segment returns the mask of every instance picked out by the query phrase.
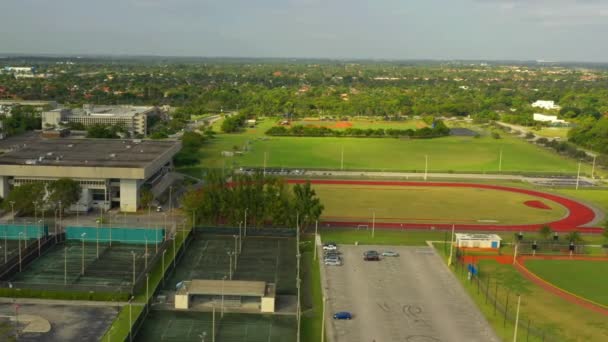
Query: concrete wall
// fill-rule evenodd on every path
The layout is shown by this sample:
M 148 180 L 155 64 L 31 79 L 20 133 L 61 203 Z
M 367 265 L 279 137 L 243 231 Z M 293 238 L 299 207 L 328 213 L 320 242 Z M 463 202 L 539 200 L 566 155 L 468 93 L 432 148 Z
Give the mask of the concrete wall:
M 139 181 L 132 179 L 120 179 L 120 210 L 127 212 L 136 212 L 138 207 L 139 201 Z
M 8 182 L 8 177 L 6 176 L 0 176 L 0 196 L 1 198 L 5 198 L 7 197 L 10 190 Z
M 187 294 L 176 294 L 175 297 L 175 309 L 188 309 L 189 307 L 189 295 Z
M 261 306 L 260 308 L 262 313 L 274 313 L 275 311 L 275 298 L 273 297 L 262 297 L 261 300 Z

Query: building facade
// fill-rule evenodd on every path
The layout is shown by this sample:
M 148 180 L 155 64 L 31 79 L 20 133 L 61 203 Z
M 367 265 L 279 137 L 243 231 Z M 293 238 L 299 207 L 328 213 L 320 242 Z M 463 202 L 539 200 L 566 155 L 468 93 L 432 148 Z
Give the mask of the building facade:
M 173 156 L 181 149 L 180 141 L 164 141 L 101 139 L 67 139 L 63 138 L 51 139 L 36 138 L 19 145 L 10 144 L 10 149 L 0 156 L 0 196 L 5 199 L 13 187 L 32 182 L 51 182 L 60 178 L 70 178 L 80 183 L 82 190 L 81 199 L 68 210 L 84 212 L 95 208 L 109 209 L 117 206 L 123 212 L 136 212 L 139 205 L 140 190 L 145 184 L 151 188 L 160 183 L 171 169 Z
M 134 106 L 105 106 L 85 105 L 80 109 L 72 109 L 60 108 L 42 113 L 42 128 L 54 128 L 71 123 L 79 123 L 86 127 L 97 124 L 108 125 L 119 125 L 123 127 L 132 134 L 147 135 L 147 118 L 150 116 L 157 116 L 161 114 L 157 107 Z

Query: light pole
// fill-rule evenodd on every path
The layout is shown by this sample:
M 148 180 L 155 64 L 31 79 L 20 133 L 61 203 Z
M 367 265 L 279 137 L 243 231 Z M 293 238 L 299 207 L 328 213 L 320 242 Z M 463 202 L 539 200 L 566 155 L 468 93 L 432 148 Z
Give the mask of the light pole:
M 327 298 L 324 297 L 323 300 L 322 313 L 321 338 L 321 342 L 324 342 L 325 340 L 325 314 Z
M 580 189 L 579 188 L 580 175 L 581 167 L 581 163 L 579 160 L 578 167 L 576 182 L 576 190 Z
M 232 280 L 232 253 L 233 252 L 229 251 L 227 253 L 229 257 L 229 279 Z
M 427 180 L 428 172 L 428 155 L 425 155 L 425 167 L 424 178 L 425 182 Z
M 99 259 L 99 228 L 100 222 L 99 220 L 96 226 L 96 258 Z
M 162 255 L 162 281 L 164 287 L 165 279 L 165 257 L 166 249 L 164 249 Z
M 521 295 L 518 295 L 517 308 L 516 313 L 516 317 L 514 330 L 514 334 L 513 341 L 516 342 L 517 342 L 518 326 L 519 321 L 520 305 L 521 299 Z
M 247 216 L 248 208 L 245 209 L 244 222 L 244 236 L 247 236 Z
M 296 255 L 297 259 L 297 275 L 296 279 L 297 293 L 297 310 L 296 314 L 297 320 L 297 342 L 301 341 L 300 340 L 300 335 L 301 313 L 301 306 L 300 297 L 301 293 L 300 270 L 300 261 L 301 255 L 298 249 L 298 254 Z
M 503 152 L 503 148 L 500 149 L 499 158 L 499 172 L 502 172 L 502 162 Z
M 594 173 L 595 173 L 596 160 L 597 156 L 598 155 L 594 155 L 593 158 L 592 169 L 591 174 L 591 178 L 594 179 L 595 179 Z
M 225 275 L 222 279 L 221 294 L 221 316 L 223 319 L 224 309 L 224 283 L 226 279 L 226 277 Z
M 344 146 L 342 146 L 341 151 L 341 170 L 345 169 L 344 168 Z
M 235 243 L 234 253 L 235 257 L 235 265 L 234 269 L 236 270 L 236 257 L 238 254 L 238 236 L 236 235 L 234 235 Z
M 15 220 L 14 205 L 16 203 L 13 201 L 8 202 L 10 203 L 11 207 L 11 213 L 12 221 L 14 224 Z
M 146 302 L 148 303 L 150 297 L 149 296 L 149 273 L 147 273 L 146 276 Z M 147 310 L 149 310 L 149 306 L 147 304 L 146 306 Z
M 134 298 L 132 295 L 128 302 L 129 308 L 129 338 L 130 342 L 134 341 L 133 340 L 132 331 L 132 301 Z
M 134 287 L 135 285 L 135 275 L 136 271 L 135 260 L 135 252 L 133 251 L 131 251 L 132 257 L 132 283 Z
M 374 210 L 372 220 L 372 238 L 376 237 L 375 236 L 375 220 L 376 214 Z
M 85 262 L 85 241 L 86 233 L 82 233 L 81 235 L 82 245 L 82 251 L 81 256 L 82 254 L 81 261 L 81 275 L 84 276 Z
M 34 201 L 33 203 L 34 205 L 35 217 L 34 222 L 37 222 L 37 213 L 38 201 Z
M 173 236 L 172 241 L 173 239 L 173 261 L 174 271 L 176 267 L 176 236 L 174 232 Z
M 453 223 L 452 228 L 452 233 L 450 243 L 450 254 L 448 260 L 448 265 L 449 267 L 452 263 L 453 253 L 453 247 L 454 243 L 453 243 L 455 231 L 455 226 Z
M 145 269 L 147 269 L 148 261 L 148 243 L 147 236 L 143 236 L 145 237 L 145 254 L 144 252 L 145 260 Z
M 65 247 L 64 248 L 64 285 L 67 285 L 67 249 L 69 248 Z
M 313 257 L 315 261 L 317 258 L 317 245 L 318 227 L 318 220 L 316 220 L 315 223 L 315 239 L 313 244 L 314 246 L 314 250 Z
M 19 272 L 23 271 L 22 270 L 22 261 L 21 244 L 21 236 L 24 235 L 23 232 L 21 232 L 18 234 L 19 252 Z
M 243 221 L 240 221 L 239 224 L 239 253 L 243 252 L 242 251 L 242 241 L 243 237 L 241 228 L 242 228 Z
M 4 262 L 6 265 L 7 261 L 8 252 L 7 247 L 7 229 L 5 229 L 4 232 Z

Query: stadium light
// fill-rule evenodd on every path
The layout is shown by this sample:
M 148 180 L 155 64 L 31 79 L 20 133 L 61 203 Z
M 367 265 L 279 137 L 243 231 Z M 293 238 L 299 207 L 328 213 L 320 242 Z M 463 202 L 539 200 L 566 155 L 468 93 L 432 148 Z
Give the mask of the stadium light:
M 518 295 L 517 308 L 516 312 L 516 316 L 514 330 L 514 334 L 513 341 L 516 342 L 517 342 L 518 327 L 519 319 L 520 307 L 521 299 L 521 295 Z
M 325 340 L 325 324 L 326 306 L 327 299 L 325 296 L 323 299 L 322 313 L 321 338 L 321 342 L 324 342 Z
M 164 287 L 165 279 L 165 257 L 166 249 L 164 249 L 162 255 L 162 281 Z
M 592 169 L 591 174 L 591 178 L 594 179 L 595 179 L 595 175 L 594 177 L 595 171 L 596 161 L 597 155 L 594 155 L 593 158 Z
M 131 251 L 132 257 L 132 283 L 134 287 L 135 285 L 135 275 L 136 271 L 135 266 L 135 252 L 133 251 Z
M 24 235 L 23 232 L 19 232 L 18 236 L 19 250 L 19 272 L 23 271 L 22 270 L 22 261 L 21 244 L 21 236 Z M 25 246 L 25 242 L 24 240 L 24 244 Z
M 147 270 L 148 260 L 148 242 L 147 237 L 148 236 L 144 235 L 145 241 L 145 254 L 144 252 L 145 259 L 145 267 Z
M 244 219 L 244 236 L 247 236 L 247 216 L 248 208 L 245 208 Z
M 318 220 L 316 220 L 315 223 L 315 235 L 314 248 L 314 252 L 313 257 L 316 262 L 317 258 L 317 245 L 318 227 Z
M 427 180 L 428 172 L 428 155 L 425 155 L 425 167 L 424 178 L 425 182 Z
M 222 279 L 221 294 L 221 318 L 223 318 L 224 312 L 224 285 L 226 278 L 226 276 L 225 275 Z
M 82 251 L 81 256 L 82 254 L 81 263 L 81 275 L 84 276 L 84 271 L 85 261 L 84 263 L 85 257 L 85 245 L 84 240 L 86 236 L 86 233 L 82 233 L 81 235 L 82 247 Z
M 133 340 L 132 323 L 132 301 L 134 298 L 134 296 L 131 296 L 128 302 L 129 306 L 129 338 L 130 342 L 134 341 Z
M 576 182 L 576 190 L 580 189 L 579 188 L 580 176 L 581 166 L 581 162 L 579 159 L 578 168 Z
M 64 285 L 67 285 L 67 248 L 68 250 L 67 245 L 64 249 Z

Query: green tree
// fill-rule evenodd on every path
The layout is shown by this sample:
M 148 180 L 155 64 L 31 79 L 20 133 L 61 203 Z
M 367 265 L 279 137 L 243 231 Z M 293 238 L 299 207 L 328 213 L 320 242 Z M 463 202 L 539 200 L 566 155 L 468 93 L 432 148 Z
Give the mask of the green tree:
M 11 210 L 11 203 L 14 203 L 14 211 L 16 216 L 20 214 L 27 215 L 33 214 L 35 210 L 34 202 L 39 202 L 44 199 L 46 191 L 44 182 L 35 182 L 33 183 L 29 183 L 14 187 L 12 190 L 3 202 L 2 205 L 5 210 Z
M 539 234 L 545 239 L 549 239 L 552 234 L 552 229 L 547 225 L 543 225 L 539 230 Z
M 584 241 L 583 240 L 581 234 L 577 231 L 573 231 L 569 233 L 565 237 L 567 241 L 568 241 L 576 243 Z
M 48 201 L 54 205 L 58 207 L 58 203 L 61 202 L 61 207 L 65 209 L 78 201 L 81 195 L 82 189 L 79 183 L 70 178 L 61 178 L 57 180 L 50 183 L 47 188 L 48 192 Z
M 299 220 L 301 229 L 304 230 L 312 223 L 319 219 L 324 209 L 324 208 L 311 185 L 308 180 L 305 184 L 297 184 L 293 187 L 294 199 L 293 208 L 299 216 Z
M 145 188 L 141 190 L 140 195 L 140 206 L 143 208 L 148 208 L 149 204 L 150 206 L 151 204 L 154 199 L 154 195 L 149 189 Z

